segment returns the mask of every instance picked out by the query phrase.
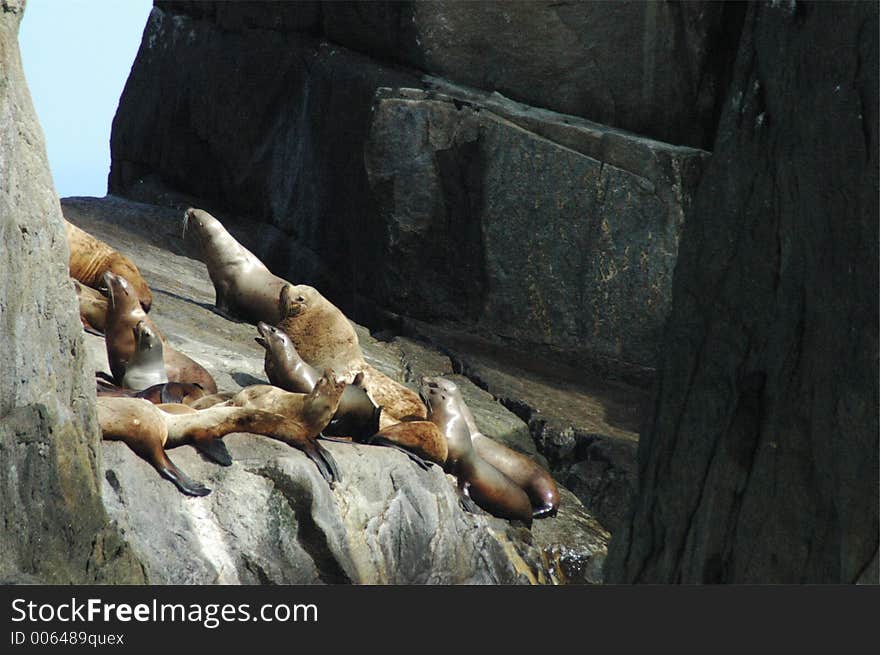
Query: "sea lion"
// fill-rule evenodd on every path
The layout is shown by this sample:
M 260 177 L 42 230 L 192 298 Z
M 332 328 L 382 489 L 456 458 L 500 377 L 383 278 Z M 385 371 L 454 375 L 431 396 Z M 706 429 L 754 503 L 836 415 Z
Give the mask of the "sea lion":
M 102 396 L 98 398 L 97 409 L 99 422 L 104 440 L 123 440 L 135 453 L 154 467 L 161 476 L 171 481 L 185 494 L 193 496 L 203 496 L 210 493 L 210 489 L 193 480 L 175 465 L 167 455 L 164 449 L 168 439 L 168 429 L 163 417 L 163 413 L 147 400 L 134 398 Z
M 318 369 L 331 368 L 348 380 L 359 373 L 363 373 L 363 385 L 377 405 L 382 406 L 381 428 L 403 420 L 426 420 L 427 414 L 426 409 L 416 393 L 373 368 L 364 360 L 355 330 L 342 312 L 315 289 L 307 285 L 297 285 L 285 284 L 281 289 L 278 300 L 279 311 L 282 317 L 277 327 L 287 335 L 304 361 Z
M 297 393 L 310 393 L 321 376 L 317 370 L 302 359 L 287 334 L 280 329 L 261 321 L 257 325 L 260 336 L 254 339 L 265 348 L 264 368 L 271 384 L 284 390 Z M 378 432 L 382 408 L 375 403 L 363 385 L 363 374 L 359 372 L 351 383 L 346 384 L 336 412 L 328 425 L 323 430 L 324 435 L 347 436 L 361 443 Z
M 203 210 L 190 207 L 185 212 L 183 220 L 183 240 L 196 246 L 201 260 L 206 266 L 215 290 L 215 307 L 222 315 L 255 323 L 261 320 L 273 324 L 279 322 L 278 301 L 280 289 L 287 282 L 276 276 L 252 253 L 235 239 L 218 220 Z
M 97 290 L 85 285 L 73 278 L 72 279 L 78 298 L 81 322 L 86 330 L 98 334 L 103 334 L 105 326 L 108 301 L 107 297 Z
M 82 229 L 65 220 L 65 230 L 70 252 L 69 265 L 70 276 L 87 286 L 97 288 L 102 284 L 104 272 L 109 271 L 126 278 L 132 286 L 145 313 L 151 309 L 152 297 L 149 287 L 135 264 L 128 258 Z
M 114 380 L 118 383 L 122 383 L 129 360 L 135 350 L 134 328 L 140 321 L 144 321 L 163 343 L 163 358 L 168 381 L 198 383 L 208 395 L 216 393 L 217 389 L 214 379 L 206 369 L 190 358 L 167 344 L 158 328 L 142 309 L 131 286 L 124 277 L 118 276 L 108 271 L 104 275 L 104 281 L 110 292 L 105 330 L 105 339 L 109 363 Z
M 480 432 L 473 415 L 467 406 L 457 385 L 451 381 L 440 378 L 444 391 L 450 395 L 458 405 L 460 412 L 468 427 L 473 447 L 480 457 L 506 475 L 526 492 L 532 505 L 534 518 L 543 518 L 556 516 L 560 500 L 560 496 L 557 485 L 549 472 L 532 459 L 501 444 Z
M 232 432 L 246 432 L 268 436 L 302 449 L 301 428 L 296 422 L 287 417 L 251 407 L 215 407 L 199 411 L 181 405 L 157 406 L 144 399 L 111 397 L 98 397 L 98 416 L 104 440 L 123 440 L 133 451 L 154 466 L 161 475 L 176 484 L 184 494 L 201 496 L 211 491 L 190 478 L 171 462 L 164 450 L 186 444 L 195 445 L 205 453 L 217 452 L 212 442 Z M 329 482 L 334 479 L 322 461 L 318 468 Z M 315 459 L 314 450 L 305 453 Z
M 503 518 L 522 520 L 529 527 L 532 522 L 532 509 L 528 496 L 517 484 L 479 456 L 473 447 L 466 421 L 455 398 L 449 393 L 446 387 L 450 382 L 441 378 L 424 377 L 420 389 L 420 394 L 428 410 L 429 420 L 437 425 L 447 442 L 448 452 L 444 470 L 456 476 L 462 494 L 493 515 Z
M 329 482 L 340 479 L 338 468 L 332 456 L 317 440 L 322 430 L 327 426 L 337 409 L 345 386 L 345 381 L 337 381 L 332 370 L 327 369 L 309 394 L 288 392 L 271 385 L 254 385 L 244 388 L 227 401 L 225 405 L 257 409 L 284 416 L 289 422 L 288 431 L 283 437 L 276 435 L 268 435 L 286 442 L 300 449 L 315 463 L 319 470 Z
M 141 319 L 133 329 L 135 347 L 134 351 L 130 357 L 122 381 L 122 386 L 136 390 L 141 390 L 168 382 L 164 362 L 162 341 L 146 322 Z

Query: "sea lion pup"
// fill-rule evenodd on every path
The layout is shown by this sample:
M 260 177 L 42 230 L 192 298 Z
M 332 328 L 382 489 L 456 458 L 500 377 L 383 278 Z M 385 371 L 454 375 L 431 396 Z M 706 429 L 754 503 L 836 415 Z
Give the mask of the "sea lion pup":
M 65 220 L 65 230 L 70 252 L 69 267 L 69 275 L 87 286 L 97 288 L 102 284 L 104 272 L 109 271 L 126 278 L 134 288 L 135 293 L 144 311 L 149 312 L 152 301 L 151 291 L 137 267 L 132 261 L 100 240 L 69 222 Z
M 255 385 L 244 388 L 227 401 L 226 405 L 262 410 L 283 416 L 289 421 L 288 430 L 285 435 L 266 435 L 283 441 L 303 451 L 316 465 L 324 477 L 330 482 L 340 479 L 339 470 L 332 456 L 317 440 L 321 432 L 327 425 L 337 410 L 345 385 L 345 381 L 337 381 L 332 370 L 327 369 L 309 394 L 287 392 L 271 385 Z
M 257 325 L 260 336 L 254 340 L 266 349 L 264 364 L 265 371 L 271 384 L 286 391 L 298 393 L 310 393 L 320 378 L 320 373 L 301 358 L 292 343 L 288 335 L 280 329 L 261 321 Z M 346 384 L 336 412 L 328 425 L 323 429 L 323 435 L 346 436 L 363 443 L 378 432 L 382 408 L 374 402 L 363 385 L 363 374 L 359 372 L 351 383 Z
M 105 327 L 108 299 L 97 290 L 85 285 L 71 277 L 77 294 L 81 321 L 85 329 L 95 334 L 102 335 Z
M 480 457 L 503 473 L 523 489 L 528 495 L 532 505 L 534 518 L 544 518 L 556 516 L 560 501 L 560 495 L 556 483 L 547 470 L 530 458 L 505 446 L 480 432 L 473 415 L 467 406 L 457 385 L 449 380 L 438 378 L 436 382 L 458 405 L 459 411 L 467 424 L 473 447 Z
M 462 494 L 493 515 L 503 518 L 522 520 L 529 527 L 532 522 L 532 509 L 528 496 L 520 487 L 497 469 L 483 460 L 473 448 L 467 424 L 454 397 L 447 392 L 442 378 L 424 377 L 420 389 L 420 394 L 428 410 L 429 420 L 437 425 L 446 438 L 448 454 L 444 469 L 457 477 L 460 490 Z
M 183 220 L 183 241 L 195 244 L 201 260 L 206 266 L 215 290 L 215 307 L 219 313 L 229 318 L 242 319 L 253 323 L 262 320 L 275 325 L 280 319 L 278 312 L 278 293 L 286 281 L 274 275 L 258 258 L 235 239 L 218 220 L 203 210 L 190 207 L 185 212 Z
M 206 369 L 192 359 L 165 343 L 163 336 L 153 321 L 146 316 L 127 280 L 110 272 L 105 272 L 104 279 L 110 293 L 105 331 L 105 338 L 109 364 L 114 380 L 118 383 L 122 383 L 130 359 L 136 348 L 134 333 L 134 329 L 140 321 L 144 321 L 151 330 L 163 343 L 163 358 L 168 381 L 198 383 L 208 395 L 216 393 L 217 389 L 214 379 Z
M 135 344 L 135 349 L 128 361 L 122 381 L 122 386 L 136 390 L 141 390 L 168 382 L 164 362 L 162 341 L 146 322 L 142 320 L 137 323 L 133 329 Z
M 277 327 L 286 333 L 304 361 L 317 369 L 332 368 L 347 379 L 363 372 L 363 385 L 377 405 L 382 406 L 381 426 L 386 427 L 402 420 L 425 420 L 427 416 L 426 409 L 416 393 L 373 368 L 364 360 L 356 332 L 344 314 L 311 286 L 285 284 L 281 289 L 278 300 L 279 311 L 282 317 Z

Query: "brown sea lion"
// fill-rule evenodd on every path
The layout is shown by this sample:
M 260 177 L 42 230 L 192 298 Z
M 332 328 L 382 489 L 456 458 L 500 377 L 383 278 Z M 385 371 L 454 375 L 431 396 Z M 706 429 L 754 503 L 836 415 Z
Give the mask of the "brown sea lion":
M 210 493 L 210 489 L 193 480 L 175 465 L 165 452 L 165 446 L 168 440 L 168 430 L 163 413 L 147 400 L 133 398 L 100 396 L 97 405 L 98 417 L 104 440 L 123 440 L 134 452 L 153 466 L 161 476 L 171 481 L 185 494 L 195 496 L 203 496 Z
M 122 386 L 130 389 L 141 390 L 168 382 L 168 378 L 166 374 L 163 353 L 163 342 L 144 320 L 140 320 L 133 329 L 135 348 L 128 361 L 122 381 Z
M 150 310 L 152 299 L 151 291 L 137 267 L 132 261 L 100 240 L 69 222 L 65 220 L 65 229 L 70 252 L 69 267 L 70 276 L 87 286 L 97 289 L 103 282 L 104 273 L 109 271 L 126 278 L 132 286 L 145 313 Z
M 532 520 L 532 509 L 528 496 L 518 485 L 493 466 L 486 462 L 477 454 L 472 445 L 466 421 L 455 398 L 445 388 L 449 381 L 438 378 L 424 377 L 420 389 L 420 394 L 428 409 L 429 420 L 436 424 L 447 440 L 448 454 L 444 469 L 458 478 L 460 491 L 489 513 L 502 518 L 521 520 L 530 527 Z
M 300 426 L 289 418 L 258 409 L 247 407 L 215 407 L 200 411 L 181 405 L 157 406 L 143 399 L 110 397 L 98 397 L 98 417 L 104 439 L 124 441 L 132 450 L 154 466 L 161 475 L 175 483 L 182 492 L 191 495 L 204 496 L 211 491 L 191 479 L 172 463 L 164 449 L 186 444 L 196 445 L 205 453 L 215 452 L 211 444 L 226 434 L 234 432 L 246 432 L 268 436 L 304 450 L 315 461 L 323 476 L 330 482 L 335 478 L 315 450 L 305 450 Z
M 451 381 L 442 379 L 444 390 L 458 403 L 460 412 L 467 424 L 473 446 L 478 455 L 503 473 L 521 487 L 527 494 L 532 504 L 534 518 L 543 518 L 555 516 L 560 502 L 560 495 L 556 483 L 548 471 L 535 461 L 525 455 L 515 451 L 485 435 L 480 432 L 473 415 L 467 406 L 457 385 Z
M 107 297 L 95 289 L 85 285 L 75 279 L 71 278 L 73 282 L 78 298 L 81 322 L 84 328 L 98 334 L 103 334 L 105 326 L 108 301 Z
M 385 427 L 398 421 L 414 419 L 423 420 L 427 418 L 426 409 L 416 393 L 373 368 L 364 360 L 356 332 L 344 314 L 311 286 L 284 284 L 279 295 L 279 309 L 282 319 L 276 326 L 286 333 L 304 361 L 318 369 L 331 368 L 348 380 L 359 373 L 363 373 L 363 385 L 375 403 L 383 408 L 381 426 Z
M 284 390 L 297 393 L 309 393 L 314 387 L 320 377 L 318 370 L 306 363 L 299 355 L 287 334 L 280 329 L 260 321 L 257 326 L 260 336 L 254 339 L 265 348 L 264 368 L 271 384 Z M 323 432 L 325 435 L 348 436 L 361 443 L 375 434 L 379 429 L 380 417 L 382 408 L 375 403 L 363 385 L 363 374 L 359 372 L 351 383 L 346 384 L 337 411 Z
M 252 253 L 238 242 L 217 219 L 201 209 L 187 208 L 183 221 L 183 238 L 185 243 L 194 244 L 201 260 L 206 266 L 215 290 L 215 305 L 218 312 L 228 317 L 240 319 L 254 323 L 262 320 L 275 325 L 280 319 L 278 312 L 278 300 L 280 289 L 287 282 L 276 276 Z
M 105 283 L 110 292 L 105 330 L 105 338 L 108 357 L 112 375 L 117 383 L 122 383 L 129 360 L 135 350 L 134 328 L 141 320 L 163 341 L 163 357 L 168 381 L 198 383 L 208 395 L 216 393 L 217 389 L 214 379 L 204 367 L 166 343 L 163 336 L 153 321 L 147 317 L 126 279 L 107 271 L 104 276 Z
M 257 409 L 284 416 L 289 422 L 288 431 L 284 437 L 277 435 L 267 435 L 281 440 L 302 450 L 315 464 L 328 481 L 340 479 L 338 468 L 332 456 L 317 440 L 322 430 L 327 426 L 337 409 L 345 386 L 345 381 L 337 381 L 332 370 L 327 369 L 309 394 L 287 392 L 271 385 L 255 385 L 244 388 L 225 403 L 225 405 Z

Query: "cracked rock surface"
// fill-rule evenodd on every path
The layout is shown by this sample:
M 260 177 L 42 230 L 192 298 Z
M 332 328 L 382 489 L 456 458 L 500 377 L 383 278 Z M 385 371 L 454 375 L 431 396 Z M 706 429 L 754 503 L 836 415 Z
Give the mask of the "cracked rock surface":
M 461 510 L 453 479 L 436 467 L 422 472 L 404 454 L 380 447 L 328 443 L 344 479 L 331 490 L 303 453 L 259 435 L 235 434 L 224 438 L 235 462 L 230 468 L 217 467 L 186 445 L 168 452 L 178 466 L 213 490 L 207 498 L 186 498 L 122 443 L 103 442 L 104 474 L 102 493 L 107 512 L 143 565 L 146 578 L 150 583 L 402 583 L 504 583 L 599 582 L 609 534 L 566 489 L 558 517 L 535 522 L 532 530 L 481 513 L 469 514 Z M 186 256 L 179 237 L 181 210 L 147 205 L 109 196 L 103 199 L 70 197 L 62 202 L 65 217 L 133 258 L 155 292 L 152 316 L 171 343 L 210 369 L 222 391 L 265 381 L 262 350 L 254 341 L 255 327 L 229 321 L 212 312 L 213 290 L 203 263 Z M 525 423 L 466 377 L 455 375 L 448 356 L 413 339 L 395 337 L 381 342 L 357 327 L 366 360 L 384 372 L 415 389 L 421 375 L 450 375 L 459 385 L 486 434 L 542 461 Z M 107 370 L 103 338 L 86 334 L 87 349 L 96 370 Z M 232 232 L 248 229 L 242 222 Z

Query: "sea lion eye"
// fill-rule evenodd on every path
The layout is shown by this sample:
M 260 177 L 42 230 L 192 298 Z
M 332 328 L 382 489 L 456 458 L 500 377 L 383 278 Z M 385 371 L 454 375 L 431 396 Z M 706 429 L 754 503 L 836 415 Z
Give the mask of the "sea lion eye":
M 299 303 L 304 303 L 305 301 L 305 300 L 304 296 L 300 295 L 299 297 L 298 295 L 295 301 Z

